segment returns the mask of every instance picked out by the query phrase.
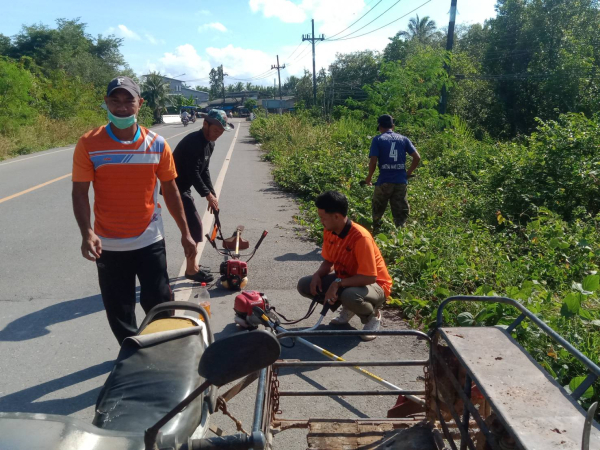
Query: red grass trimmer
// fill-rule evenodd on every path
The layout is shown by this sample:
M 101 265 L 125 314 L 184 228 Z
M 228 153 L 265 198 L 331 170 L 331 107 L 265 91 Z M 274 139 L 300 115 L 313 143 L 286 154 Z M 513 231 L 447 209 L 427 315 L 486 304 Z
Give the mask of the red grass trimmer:
M 215 224 L 211 235 L 206 234 L 206 237 L 216 251 L 227 258 L 220 266 L 221 284 L 226 288 L 233 291 L 237 291 L 244 288 L 248 281 L 248 269 L 247 264 L 251 260 L 264 239 L 268 233 L 265 229 L 252 252 L 247 254 L 241 254 L 240 251 L 247 250 L 250 246 L 249 242 L 242 238 L 243 226 L 239 224 L 231 237 L 227 238 L 223 238 L 218 211 L 215 211 Z M 223 250 L 218 249 L 216 242 L 217 238 L 222 241 Z M 248 257 L 245 261 L 240 260 L 241 257 Z

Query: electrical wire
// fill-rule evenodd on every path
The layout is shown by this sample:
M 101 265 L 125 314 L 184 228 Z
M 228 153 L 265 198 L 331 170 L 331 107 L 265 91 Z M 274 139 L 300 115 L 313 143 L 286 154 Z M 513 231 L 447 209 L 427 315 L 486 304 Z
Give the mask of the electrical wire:
M 433 0 L 427 0 L 416 8 L 407 13 L 400 17 L 382 26 L 371 31 L 357 36 L 347 37 L 348 36 L 349 36 L 354 33 L 351 33 L 345 37 L 335 39 L 332 41 L 345 40 L 353 39 L 357 38 L 373 33 L 390 25 L 406 17 L 424 6 L 432 1 Z
M 395 3 L 382 13 L 374 19 L 366 24 L 360 28 L 340 38 L 334 39 L 329 38 L 325 40 L 331 42 L 333 41 L 342 40 L 363 29 L 378 19 L 385 14 L 395 6 L 403 0 L 397 0 Z
M 329 37 L 329 39 L 330 39 L 338 35 L 347 30 L 363 18 L 368 14 L 384 0 L 379 0 L 375 5 L 364 14 L 351 24 L 347 27 L 339 32 Z
M 283 60 L 286 61 L 292 57 L 296 52 L 306 41 L 302 41 L 294 50 L 288 57 Z

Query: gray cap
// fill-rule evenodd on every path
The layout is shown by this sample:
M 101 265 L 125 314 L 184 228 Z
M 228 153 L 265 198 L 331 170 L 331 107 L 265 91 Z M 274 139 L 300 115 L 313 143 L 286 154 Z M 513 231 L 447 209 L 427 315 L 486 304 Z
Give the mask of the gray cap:
M 131 78 L 124 76 L 120 76 L 115 78 L 108 84 L 106 96 L 110 96 L 112 92 L 118 89 L 124 89 L 129 92 L 132 96 L 137 97 L 141 97 L 141 93 L 140 88 Z

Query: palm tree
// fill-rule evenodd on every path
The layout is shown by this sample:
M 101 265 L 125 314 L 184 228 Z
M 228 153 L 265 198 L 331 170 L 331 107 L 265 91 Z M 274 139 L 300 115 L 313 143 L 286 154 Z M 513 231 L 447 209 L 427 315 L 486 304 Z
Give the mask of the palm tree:
M 153 112 L 154 119 L 155 123 L 162 123 L 162 114 L 166 109 L 167 104 L 169 104 L 169 99 L 168 95 L 170 90 L 170 86 L 168 82 L 167 83 L 159 72 L 152 72 L 146 76 L 142 86 L 142 96 Z
M 408 26 L 408 31 L 399 31 L 396 36 L 406 38 L 410 40 L 416 39 L 420 42 L 425 43 L 430 40 L 437 29 L 436 23 L 427 16 L 420 19 L 417 14 L 416 17 L 410 18 Z
M 235 85 L 235 90 L 236 92 L 240 92 L 244 90 L 244 83 L 240 82 L 237 82 Z
M 246 85 L 246 86 L 245 90 L 249 91 L 253 91 L 254 89 L 254 88 L 251 82 L 247 82 Z

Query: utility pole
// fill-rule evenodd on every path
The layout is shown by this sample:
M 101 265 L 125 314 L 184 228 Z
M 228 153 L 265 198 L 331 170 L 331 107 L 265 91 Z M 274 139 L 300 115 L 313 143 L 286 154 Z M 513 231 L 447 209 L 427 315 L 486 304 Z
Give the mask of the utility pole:
M 221 76 L 222 88 L 223 104 L 223 108 L 225 104 L 225 93 L 224 80 L 224 76 L 228 76 L 229 75 L 224 73 L 223 65 L 221 65 Z
M 279 63 L 279 58 L 277 54 L 277 65 L 272 65 L 270 70 L 277 69 L 278 73 L 279 89 L 280 105 L 279 110 L 280 116 L 282 113 L 282 97 L 281 84 L 280 73 L 280 69 L 284 69 L 286 67 L 285 64 L 281 67 Z
M 278 73 L 279 88 L 279 92 L 280 100 L 282 100 L 281 82 L 280 77 L 280 69 L 284 69 L 286 67 L 285 64 L 282 66 L 279 65 L 279 58 L 277 54 L 277 64 L 276 66 L 274 65 L 271 66 L 271 70 L 276 69 L 277 69 Z
M 447 42 L 446 51 L 451 52 L 453 48 L 454 38 L 454 34 L 456 17 L 457 5 L 457 0 L 451 0 L 450 19 L 448 30 Z M 439 113 L 445 115 L 447 107 L 448 97 L 446 84 L 444 84 L 442 88 L 441 101 L 440 100 Z M 450 68 L 448 65 L 444 65 L 449 76 L 450 74 Z
M 313 71 L 313 103 L 316 107 L 316 79 L 315 56 L 315 41 L 322 41 L 325 39 L 322 33 L 320 37 L 315 37 L 314 28 L 314 19 L 311 19 L 312 27 L 312 35 L 302 35 L 302 41 L 311 41 L 312 45 L 312 49 Z

